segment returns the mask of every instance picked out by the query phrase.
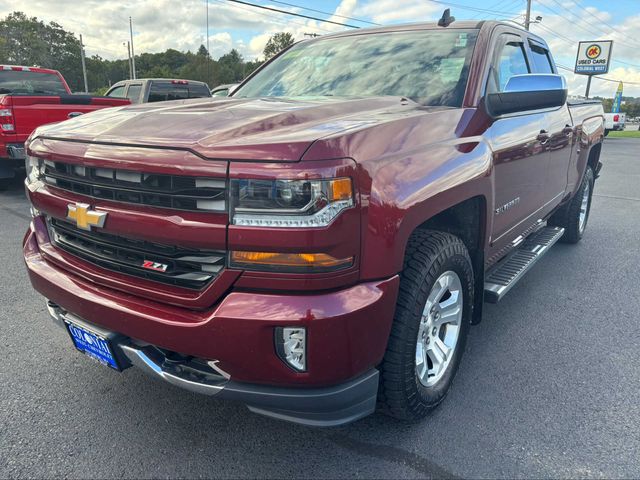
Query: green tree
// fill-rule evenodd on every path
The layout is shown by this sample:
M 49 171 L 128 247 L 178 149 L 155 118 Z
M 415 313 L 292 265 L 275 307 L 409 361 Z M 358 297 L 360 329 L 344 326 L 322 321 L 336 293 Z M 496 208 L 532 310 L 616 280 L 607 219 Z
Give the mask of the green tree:
M 80 54 L 80 44 L 74 33 L 65 31 L 61 26 L 53 22 L 46 24 L 35 17 L 29 17 L 21 12 L 14 12 L 0 19 L 0 64 L 35 65 L 59 70 L 65 78 L 73 91 L 83 90 L 83 83 Z M 196 52 L 182 52 L 172 49 L 157 53 L 142 53 L 136 56 L 137 78 L 156 78 L 161 77 L 203 81 L 212 86 L 224 83 L 234 83 L 242 80 L 260 65 L 260 61 L 245 61 L 240 53 L 234 49 L 217 60 L 212 59 L 206 48 L 202 44 Z M 97 54 L 86 58 L 87 78 L 90 91 L 104 93 L 108 87 L 121 80 L 129 78 L 129 59 L 106 60 Z
M 0 22 L 0 63 L 5 63 L 32 66 L 33 65 L 60 70 L 63 74 L 72 90 L 81 90 L 82 76 L 79 40 L 71 33 L 64 30 L 61 25 L 54 22 L 46 24 L 35 17 L 27 17 L 23 12 L 13 12 Z
M 288 32 L 278 32 L 271 36 L 268 41 L 263 51 L 264 56 L 266 61 L 281 51 L 291 46 L 294 42 L 294 38 L 292 34 Z

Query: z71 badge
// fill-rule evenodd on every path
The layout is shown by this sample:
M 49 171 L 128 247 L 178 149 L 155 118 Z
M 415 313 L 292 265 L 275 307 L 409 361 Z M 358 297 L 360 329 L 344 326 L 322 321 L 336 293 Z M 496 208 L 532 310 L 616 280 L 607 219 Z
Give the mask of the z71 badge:
M 144 260 L 142 264 L 142 268 L 155 271 L 164 272 L 168 269 L 168 265 L 166 264 L 161 263 L 147 260 Z

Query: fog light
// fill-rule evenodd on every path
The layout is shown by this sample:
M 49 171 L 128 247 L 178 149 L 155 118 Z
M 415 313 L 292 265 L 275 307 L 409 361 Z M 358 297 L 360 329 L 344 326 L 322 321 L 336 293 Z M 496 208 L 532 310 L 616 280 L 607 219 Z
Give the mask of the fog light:
M 297 371 L 302 372 L 306 371 L 306 328 L 278 327 L 275 332 L 276 336 L 275 340 L 276 346 L 276 350 L 280 358 L 291 367 Z

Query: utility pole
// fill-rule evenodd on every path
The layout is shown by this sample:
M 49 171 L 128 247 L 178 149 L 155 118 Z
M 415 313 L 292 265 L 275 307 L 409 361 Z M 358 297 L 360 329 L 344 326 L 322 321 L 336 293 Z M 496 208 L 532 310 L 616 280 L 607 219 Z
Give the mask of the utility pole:
M 88 94 L 88 89 L 87 76 L 85 60 L 85 54 L 83 42 L 82 35 L 80 35 L 80 41 L 81 59 L 82 67 L 84 82 L 84 92 Z
M 128 41 L 126 42 L 128 54 L 129 77 L 129 79 L 132 79 L 132 72 L 131 53 L 130 42 Z
M 210 61 L 209 38 L 209 21 L 208 0 L 205 0 L 206 6 L 206 47 L 207 51 L 206 66 L 207 76 L 206 81 L 207 85 L 210 80 Z
M 135 57 L 133 40 L 132 25 L 132 21 L 131 17 L 129 18 L 130 28 L 131 55 L 132 73 L 132 79 L 136 79 Z
M 531 10 L 531 8 L 532 0 L 527 0 L 527 7 L 525 19 L 525 23 L 524 25 L 526 30 L 529 30 L 530 26 Z

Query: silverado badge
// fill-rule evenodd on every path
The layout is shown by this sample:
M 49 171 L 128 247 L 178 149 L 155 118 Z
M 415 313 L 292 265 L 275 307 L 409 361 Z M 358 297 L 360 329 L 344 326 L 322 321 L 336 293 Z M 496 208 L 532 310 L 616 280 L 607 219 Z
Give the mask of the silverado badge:
M 106 219 L 107 213 L 90 210 L 90 205 L 82 203 L 77 203 L 73 204 L 68 204 L 67 219 L 73 221 L 79 229 L 90 231 L 92 227 L 96 227 L 103 228 Z

